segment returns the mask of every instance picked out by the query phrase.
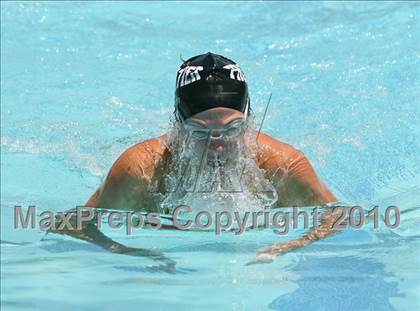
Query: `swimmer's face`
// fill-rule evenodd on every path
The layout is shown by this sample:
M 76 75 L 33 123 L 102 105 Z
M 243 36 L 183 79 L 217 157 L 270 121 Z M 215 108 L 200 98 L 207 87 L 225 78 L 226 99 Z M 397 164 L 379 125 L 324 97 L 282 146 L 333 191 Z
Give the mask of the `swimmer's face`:
M 205 156 L 203 160 L 207 160 L 207 164 L 214 167 L 224 166 L 229 161 L 234 161 L 239 149 L 242 144 L 246 126 L 246 120 L 244 114 L 236 110 L 222 107 L 217 107 L 199 113 L 185 120 L 183 128 L 190 142 L 189 146 L 193 147 L 194 155 L 202 157 Z

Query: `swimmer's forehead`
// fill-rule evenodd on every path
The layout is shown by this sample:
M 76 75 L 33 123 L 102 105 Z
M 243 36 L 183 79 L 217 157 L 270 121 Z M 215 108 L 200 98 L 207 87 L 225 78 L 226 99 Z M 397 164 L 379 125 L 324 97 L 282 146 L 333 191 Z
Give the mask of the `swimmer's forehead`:
M 233 109 L 222 107 L 213 108 L 196 114 L 189 118 L 185 120 L 186 123 L 191 124 L 207 127 L 216 128 L 221 126 L 225 126 L 239 120 L 245 120 L 245 115 L 241 112 Z

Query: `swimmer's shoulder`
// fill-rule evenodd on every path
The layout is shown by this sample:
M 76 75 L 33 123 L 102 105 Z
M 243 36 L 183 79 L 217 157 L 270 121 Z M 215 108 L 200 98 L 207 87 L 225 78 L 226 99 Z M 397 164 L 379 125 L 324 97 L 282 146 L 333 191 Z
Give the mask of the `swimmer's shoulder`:
M 122 176 L 129 176 L 132 178 L 145 178 L 147 179 L 152 177 L 157 166 L 167 155 L 167 149 L 166 145 L 167 139 L 167 135 L 162 135 L 162 136 L 145 140 L 134 145 L 125 150 L 115 162 L 112 167 L 110 173 Z
M 318 177 L 309 161 L 305 156 L 303 152 L 288 144 L 275 139 L 261 132 L 258 141 L 258 148 L 259 152 L 257 158 L 260 167 L 266 170 L 273 179 L 272 180 L 276 181 L 278 186 L 279 206 L 293 206 L 291 205 L 305 206 L 328 203 L 336 201 L 336 197 L 332 193 Z
M 300 157 L 304 157 L 304 154 L 299 150 L 289 144 L 276 139 L 262 132 L 259 135 L 257 142 L 258 148 L 257 155 L 257 159 L 259 166 L 265 169 L 270 171 L 274 171 L 279 169 L 287 169 L 291 163 Z
M 90 205 L 116 209 L 131 209 L 133 210 L 141 208 L 152 209 L 156 205 L 150 187 L 154 180 L 157 168 L 164 158 L 166 149 L 165 144 L 166 136 L 149 139 L 141 142 L 125 150 L 112 166 L 104 182 L 97 193 L 95 198 Z

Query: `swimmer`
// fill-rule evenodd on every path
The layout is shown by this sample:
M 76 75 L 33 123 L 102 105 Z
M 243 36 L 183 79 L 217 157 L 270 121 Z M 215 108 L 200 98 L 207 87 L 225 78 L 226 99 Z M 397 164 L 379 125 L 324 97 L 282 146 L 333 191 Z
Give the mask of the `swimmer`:
M 238 142 L 243 142 L 245 153 L 253 149 L 253 164 L 260 169 L 275 191 L 275 207 L 324 205 L 336 201 L 336 198 L 316 174 L 309 161 L 301 151 L 262 132 L 258 132 L 252 144 L 246 142 L 244 138 L 250 130 L 246 124 L 252 114 L 250 97 L 244 75 L 240 67 L 230 59 L 210 52 L 189 59 L 182 64 L 177 74 L 175 95 L 174 128 L 177 135 L 170 134 L 140 142 L 124 151 L 112 166 L 104 182 L 86 203 L 86 207 L 121 210 L 162 212 L 159 199 L 168 195 L 167 177 L 175 174 L 180 167 L 179 163 L 180 153 L 188 152 L 190 158 L 197 160 L 204 171 L 222 170 L 239 162 Z M 259 251 L 253 263 L 272 261 L 274 257 L 328 236 L 334 232 L 331 225 L 335 219 L 333 213 L 327 212 L 322 216 L 321 226 L 299 239 L 281 244 L 271 245 Z M 125 247 L 102 234 L 94 225 L 89 225 L 80 230 L 51 230 L 51 232 L 70 235 L 77 238 L 92 242 L 116 253 L 136 253 L 146 256 L 155 256 L 152 251 Z

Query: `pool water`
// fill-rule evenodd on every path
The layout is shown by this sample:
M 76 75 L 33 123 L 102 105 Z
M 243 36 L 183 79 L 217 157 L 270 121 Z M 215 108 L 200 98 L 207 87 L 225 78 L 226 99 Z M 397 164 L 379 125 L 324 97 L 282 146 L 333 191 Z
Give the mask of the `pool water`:
M 1 2 L 1 303 L 4 310 L 118 310 L 122 308 L 142 310 L 420 310 L 420 139 L 420 82 L 420 4 L 416 2 L 315 2 L 117 2 Z M 176 70 L 183 59 L 208 51 L 223 54 L 240 63 L 248 81 L 255 115 L 260 123 L 269 94 L 273 94 L 263 131 L 302 150 L 310 160 L 318 174 L 341 201 L 370 210 L 376 204 L 383 214 L 387 206 L 396 205 L 402 214 L 398 229 L 390 230 L 381 223 L 376 231 L 371 222 L 359 230 L 350 230 L 280 257 L 270 264 L 245 266 L 259 247 L 288 238 L 276 236 L 272 230 L 250 231 L 242 235 L 226 233 L 140 230 L 127 237 L 123 231 L 103 229 L 114 239 L 129 246 L 159 249 L 178 264 L 172 270 L 149 259 L 109 253 L 96 246 L 68 237 L 48 234 L 38 230 L 13 230 L 13 206 L 35 205 L 38 211 L 63 211 L 84 203 L 104 179 L 111 165 L 122 151 L 136 142 L 165 133 L 172 113 Z M 291 238 L 301 234 L 293 231 Z

